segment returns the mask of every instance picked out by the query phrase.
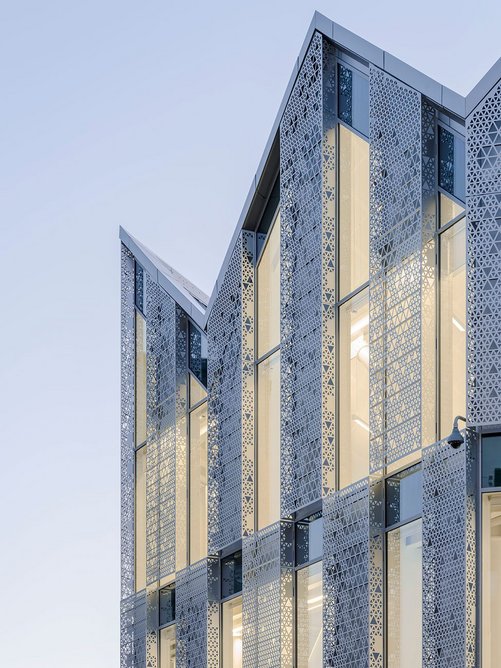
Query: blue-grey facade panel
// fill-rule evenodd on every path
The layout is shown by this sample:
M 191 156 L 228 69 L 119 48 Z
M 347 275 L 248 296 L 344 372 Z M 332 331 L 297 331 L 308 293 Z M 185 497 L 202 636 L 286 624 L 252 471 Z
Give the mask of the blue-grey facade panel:
M 146 664 L 146 593 L 143 589 L 143 591 L 123 599 L 121 603 L 120 612 L 121 617 L 120 628 L 121 643 L 120 652 L 120 668 L 144 668 Z

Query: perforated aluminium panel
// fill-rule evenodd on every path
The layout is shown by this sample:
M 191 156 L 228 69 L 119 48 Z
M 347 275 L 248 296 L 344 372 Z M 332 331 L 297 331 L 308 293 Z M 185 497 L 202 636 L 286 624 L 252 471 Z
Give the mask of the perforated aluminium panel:
M 178 573 L 176 583 L 176 667 L 181 668 L 218 668 L 219 660 L 218 606 L 215 602 L 217 561 L 212 559 L 204 559 Z
M 187 418 L 188 404 L 187 375 L 188 343 L 188 318 L 183 310 L 176 304 L 176 325 L 175 329 L 176 339 L 176 397 L 175 401 L 176 421 L 176 570 L 180 570 L 186 566 L 187 560 L 187 546 L 188 511 L 187 498 L 188 470 Z
M 324 624 L 323 645 L 324 665 L 336 668 L 357 668 L 369 665 L 369 485 L 367 478 L 324 498 L 323 503 L 324 550 L 323 571 L 324 605 Z
M 334 427 L 332 402 L 334 382 L 333 304 L 334 244 L 335 150 L 332 109 L 324 111 L 323 96 L 332 104 L 335 71 L 332 47 L 326 44 L 319 33 L 314 34 L 285 110 L 280 129 L 281 267 L 281 478 L 281 514 L 286 517 L 295 510 L 321 497 L 323 484 L 327 489 L 333 477 Z M 326 454 L 327 474 L 323 477 L 322 454 Z M 326 352 L 326 367 L 322 368 L 323 345 Z M 328 451 L 322 452 L 322 435 Z M 325 143 L 325 171 L 322 150 Z M 326 412 L 325 420 L 321 421 L 323 407 Z
M 134 591 L 134 409 L 135 403 L 134 392 L 135 356 L 134 259 L 131 253 L 122 244 L 121 249 L 121 594 L 122 598 L 129 597 Z
M 121 668 L 143 668 L 146 664 L 146 593 L 144 589 L 143 591 L 125 598 L 121 602 L 121 609 L 120 632 L 121 636 L 120 665 Z
M 475 513 L 473 489 L 470 482 L 473 468 L 471 445 L 454 450 L 443 441 L 423 450 L 423 666 L 430 668 L 439 668 L 447 666 L 475 666 Z
M 501 372 L 501 179 L 501 83 L 498 83 L 467 119 L 466 141 L 467 147 L 467 276 L 467 352 L 468 378 L 467 415 L 469 423 L 475 425 L 501 423 L 501 393 L 499 380 Z
M 278 668 L 292 668 L 293 654 L 293 601 L 292 596 L 293 574 L 293 524 L 288 522 L 279 522 L 243 539 L 243 668 L 254 668 L 258 666 L 272 666 Z
M 208 348 L 208 484 L 209 532 L 209 552 L 214 552 L 239 539 L 242 534 L 242 264 L 244 254 L 246 265 L 246 281 L 248 281 L 248 259 L 247 236 L 245 246 L 241 235 L 236 244 L 207 324 Z M 252 402 L 246 398 L 247 412 Z M 250 438 L 246 421 L 246 439 Z M 247 358 L 252 351 L 245 350 Z M 246 319 L 249 314 L 246 308 Z M 247 366 L 246 374 L 250 373 Z
M 175 571 L 176 531 L 176 417 L 175 409 L 176 369 L 176 331 L 175 302 L 147 275 L 146 279 L 147 349 L 147 479 L 146 501 L 147 521 L 147 583 L 150 584 Z
M 369 329 L 371 356 L 370 367 L 370 468 L 373 473 L 380 470 L 385 462 L 390 463 L 421 447 L 421 258 L 422 236 L 421 216 L 422 202 L 421 125 L 421 95 L 372 65 L 370 69 L 370 322 Z

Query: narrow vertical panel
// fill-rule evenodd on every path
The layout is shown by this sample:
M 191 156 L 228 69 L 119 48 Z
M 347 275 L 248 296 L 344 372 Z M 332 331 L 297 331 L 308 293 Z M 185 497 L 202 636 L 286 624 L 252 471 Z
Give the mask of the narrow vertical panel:
M 121 605 L 120 614 L 121 618 L 120 623 L 121 642 L 120 655 L 120 668 L 143 668 L 146 664 L 146 591 L 144 591 L 132 595 L 122 600 Z
M 322 400 L 322 198 L 322 57 L 323 41 L 320 33 L 315 33 L 310 44 L 285 110 L 280 126 L 280 196 L 281 218 L 281 504 L 281 517 L 287 516 L 295 510 L 321 497 L 322 473 L 322 426 L 321 422 Z
M 134 257 L 123 244 L 121 250 L 121 594 L 122 598 L 130 596 L 134 591 L 134 431 L 134 414 L 135 332 L 134 319 L 135 315 L 134 302 Z
M 207 323 L 208 349 L 208 511 L 210 519 L 208 540 L 209 552 L 213 553 L 241 538 L 242 532 L 242 322 L 242 256 L 247 252 L 248 238 L 244 252 L 242 234 L 237 242 Z M 245 423 L 246 433 L 246 456 L 249 454 L 249 417 L 248 412 Z M 248 281 L 248 257 L 246 257 L 246 281 Z M 249 400 L 246 396 L 246 409 L 249 410 Z M 250 289 L 247 285 L 246 297 Z
M 157 586 L 154 585 L 146 589 L 146 668 L 157 668 L 159 664 L 158 631 L 159 614 L 158 603 L 158 593 Z
M 323 498 L 324 544 L 323 577 L 324 595 L 324 620 L 323 649 L 324 664 L 333 668 L 351 668 L 355 666 L 369 666 L 369 482 L 365 479 Z
M 187 371 L 188 349 L 188 320 L 184 311 L 176 304 L 175 319 L 175 349 L 176 353 L 175 366 L 175 411 L 176 467 L 175 471 L 176 481 L 175 515 L 176 527 L 176 571 L 183 569 L 187 563 L 188 546 L 187 542 L 188 522 L 188 453 L 187 430 L 188 395 L 188 375 Z
M 153 583 L 165 575 L 169 575 L 175 571 L 176 529 L 175 512 L 176 471 L 175 460 L 176 444 L 175 421 L 175 303 L 156 282 L 146 275 L 146 285 L 147 347 L 147 480 L 146 501 L 147 523 L 147 584 Z
M 467 485 L 471 447 L 462 446 L 454 451 L 447 442 L 443 441 L 423 450 L 423 666 L 434 668 L 456 665 L 473 666 L 475 660 L 474 603 L 475 595 L 474 542 L 474 497 Z
M 501 368 L 501 188 L 501 83 L 498 83 L 470 115 L 466 124 L 467 166 L 467 395 L 467 421 L 474 426 L 501 423 L 501 392 L 499 382 Z
M 370 471 L 374 472 L 421 447 L 422 438 L 421 417 L 421 312 L 422 226 L 421 95 L 371 64 L 370 71 L 370 229 L 369 261 L 370 265 L 370 426 L 371 430 L 370 453 Z

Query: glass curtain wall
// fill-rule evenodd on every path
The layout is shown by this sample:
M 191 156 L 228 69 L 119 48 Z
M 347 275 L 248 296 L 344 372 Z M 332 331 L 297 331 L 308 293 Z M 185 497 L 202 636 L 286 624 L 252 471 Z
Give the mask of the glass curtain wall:
M 171 625 L 164 628 L 160 629 L 159 638 L 160 636 L 160 668 L 175 668 L 176 664 L 176 642 L 175 625 Z
M 280 516 L 280 327 L 280 214 L 278 213 L 272 226 L 257 266 L 257 453 L 257 520 L 258 528 L 262 528 L 279 520 Z
M 222 625 L 223 629 L 222 640 L 222 664 L 223 668 L 242 668 L 242 597 L 238 596 L 222 603 Z
M 297 668 L 322 668 L 323 616 L 323 594 L 322 571 L 322 561 L 298 570 L 296 574 L 297 594 L 296 614 L 297 618 L 296 626 L 297 630 L 296 644 Z
M 190 563 L 195 563 L 207 555 L 207 515 L 208 511 L 207 492 L 207 410 L 206 391 L 190 373 L 190 404 L 189 427 L 189 477 L 190 481 L 189 488 L 190 509 L 189 516 L 189 545 Z

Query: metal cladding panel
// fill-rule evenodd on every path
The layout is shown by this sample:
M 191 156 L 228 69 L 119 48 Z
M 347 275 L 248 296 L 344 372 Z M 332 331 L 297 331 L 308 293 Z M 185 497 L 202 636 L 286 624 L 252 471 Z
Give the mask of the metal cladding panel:
M 280 127 L 281 283 L 281 515 L 286 516 L 322 496 L 322 487 L 327 490 L 332 485 L 334 462 L 334 339 L 334 285 L 335 137 L 333 115 L 334 80 L 335 74 L 334 49 L 316 32 L 310 44 L 285 110 Z M 325 367 L 322 366 L 322 354 L 325 349 Z M 326 474 L 321 463 L 323 454 L 325 463 Z M 323 444 L 328 451 L 323 453 Z
M 121 616 L 120 627 L 121 646 L 120 651 L 120 668 L 143 668 L 146 664 L 146 593 L 145 590 L 141 592 L 130 596 L 122 600 L 120 612 Z
M 207 324 L 208 350 L 208 474 L 209 552 L 215 552 L 241 538 L 242 530 L 242 368 L 243 323 L 242 316 L 243 266 L 245 266 L 245 281 L 249 281 L 248 265 L 253 262 L 246 233 L 242 233 L 237 241 L 220 290 L 214 304 Z M 249 314 L 248 304 L 245 304 L 246 323 L 252 329 L 252 322 L 248 322 Z M 246 399 L 246 413 L 252 410 L 252 400 Z M 249 357 L 253 350 L 246 352 L 246 365 L 250 363 Z M 250 439 L 246 420 L 246 439 Z M 250 289 L 247 284 L 245 292 L 247 298 Z M 246 384 L 249 370 L 246 366 Z M 253 431 L 250 436 L 253 443 Z
M 474 444 L 470 442 L 454 451 L 446 442 L 442 441 L 423 450 L 423 665 L 427 668 L 441 668 L 447 666 L 466 666 L 473 668 L 475 664 L 475 506 L 472 480 L 474 468 L 472 457 Z
M 272 666 L 278 668 L 292 668 L 293 654 L 293 524 L 289 522 L 279 522 L 243 539 L 243 590 L 242 594 L 243 608 L 243 668 L 254 668 L 258 666 Z
M 498 83 L 467 119 L 466 130 L 467 158 L 467 384 L 467 418 L 471 425 L 501 424 L 501 389 L 499 381 L 501 370 L 501 152 L 501 83 Z
M 176 588 L 176 665 L 180 668 L 218 668 L 219 660 L 218 604 L 214 602 L 215 596 L 215 584 L 217 568 L 217 560 L 208 558 L 189 566 L 177 574 Z
M 421 419 L 421 339 L 422 205 L 422 111 L 420 94 L 372 65 L 370 71 L 370 242 L 369 254 L 370 274 L 370 319 L 369 332 L 371 356 L 370 361 L 370 471 L 374 472 L 421 447 L 422 438 Z
M 134 320 L 135 316 L 134 297 L 134 257 L 122 244 L 121 249 L 121 594 L 122 598 L 129 597 L 134 591 L 134 412 L 135 402 L 134 387 L 135 365 L 135 327 Z
M 176 345 L 175 386 L 176 440 L 176 502 L 175 506 L 176 514 L 176 570 L 180 570 L 186 566 L 187 551 L 188 511 L 187 493 L 188 483 L 188 451 L 187 432 L 188 390 L 187 386 L 188 378 L 187 368 L 188 350 L 188 319 L 183 309 L 176 305 L 175 341 Z
M 147 585 L 155 582 L 162 577 L 175 572 L 176 554 L 176 439 L 175 385 L 176 375 L 176 303 L 147 275 L 146 281 L 147 351 L 147 478 L 146 498 L 147 526 L 146 532 L 147 548 Z
M 324 544 L 323 577 L 324 599 L 324 620 L 323 647 L 324 665 L 334 668 L 357 668 L 369 665 L 369 565 L 369 484 L 366 478 L 323 499 Z

